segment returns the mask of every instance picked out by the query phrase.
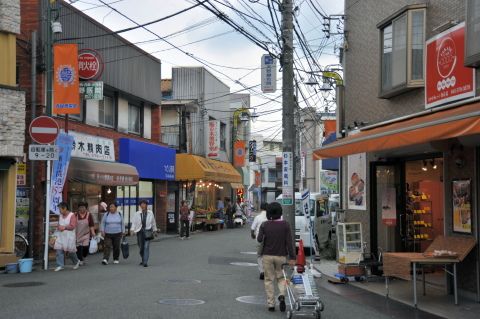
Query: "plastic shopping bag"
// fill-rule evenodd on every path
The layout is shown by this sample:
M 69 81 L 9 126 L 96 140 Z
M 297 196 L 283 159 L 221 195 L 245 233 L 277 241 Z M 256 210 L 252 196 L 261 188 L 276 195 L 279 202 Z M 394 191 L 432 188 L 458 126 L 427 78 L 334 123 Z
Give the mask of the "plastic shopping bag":
M 126 259 L 129 257 L 129 245 L 125 237 L 122 240 L 121 245 L 121 249 L 123 258 Z
M 91 254 L 95 254 L 98 250 L 98 244 L 96 239 L 94 238 L 93 237 L 90 241 L 89 248 L 89 253 Z

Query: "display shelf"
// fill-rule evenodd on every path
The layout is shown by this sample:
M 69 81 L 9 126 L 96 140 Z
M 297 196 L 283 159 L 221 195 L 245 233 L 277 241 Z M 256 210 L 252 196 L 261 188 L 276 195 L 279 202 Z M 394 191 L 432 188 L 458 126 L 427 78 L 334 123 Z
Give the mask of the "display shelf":
M 362 227 L 361 223 L 337 223 L 337 238 L 339 254 L 339 262 L 344 264 L 357 263 L 362 260 L 363 252 L 363 242 Z
M 406 225 L 402 239 L 407 243 L 407 249 L 414 252 L 421 252 L 421 245 L 422 242 L 431 241 L 433 236 L 432 232 L 433 230 L 433 218 L 432 205 L 433 203 L 429 194 L 422 194 L 418 195 L 411 195 L 407 196 L 407 209 L 404 218 Z

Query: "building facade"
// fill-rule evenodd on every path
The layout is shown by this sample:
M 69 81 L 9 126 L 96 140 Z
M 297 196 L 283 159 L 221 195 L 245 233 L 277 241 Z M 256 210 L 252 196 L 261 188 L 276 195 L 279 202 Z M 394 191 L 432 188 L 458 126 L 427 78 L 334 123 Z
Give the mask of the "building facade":
M 97 223 L 103 215 L 99 207 L 100 202 L 116 202 L 128 226 L 141 198 L 147 200 L 156 217 L 160 230 L 166 231 L 167 182 L 175 179 L 175 155 L 161 142 L 160 115 L 161 93 L 159 89 L 161 65 L 160 61 L 64 1 L 57 1 L 54 6 L 63 32 L 54 36 L 55 43 L 78 43 L 78 50 L 88 50 L 99 56 L 104 70 L 94 79 L 102 88 L 93 98 L 84 93 L 80 94 L 81 100 L 81 114 L 70 115 L 67 122 L 64 116 L 52 114 L 62 131 L 73 137 L 72 155 L 62 197 L 74 212 L 79 201 L 87 201 Z M 47 1 L 32 1 L 21 1 L 21 34 L 17 43 L 18 76 L 19 87 L 26 90 L 28 98 L 31 98 L 31 73 L 30 44 L 33 30 L 38 33 L 37 62 L 36 92 L 35 117 L 46 113 L 46 96 L 45 31 L 48 26 L 43 24 Z M 38 258 L 43 250 L 44 235 L 43 224 L 45 213 L 45 167 L 43 162 L 37 162 L 35 168 L 35 218 L 34 255 Z M 145 158 L 154 156 L 160 162 L 154 167 L 145 162 Z M 22 154 L 28 152 L 28 145 L 33 142 L 27 137 Z M 31 112 L 27 111 L 26 127 L 30 124 Z M 26 171 L 30 171 L 32 162 L 28 162 Z M 81 85 L 91 83 L 81 79 Z
M 14 243 L 17 182 L 17 170 L 23 158 L 23 146 L 25 138 L 24 132 L 25 128 L 25 92 L 17 87 L 16 78 L 16 43 L 17 37 L 20 33 L 20 1 L 16 0 L 0 1 L 0 123 L 0 267 L 7 263 L 16 261 L 14 250 Z M 26 180 L 22 179 L 19 184 L 23 184 Z M 22 169 L 22 177 L 26 177 Z
M 473 110 L 478 109 L 479 82 L 478 57 L 479 39 L 478 35 L 479 7 L 478 1 L 383 1 L 381 6 L 375 1 L 358 2 L 347 0 L 345 4 L 346 33 L 344 47 L 344 74 L 345 92 L 344 115 L 337 137 L 344 137 L 315 151 L 314 155 L 319 159 L 342 156 L 342 206 L 345 210 L 345 221 L 362 223 L 363 238 L 367 245 L 367 251 L 377 254 L 381 251 L 396 252 L 424 252 L 432 241 L 439 236 L 454 236 L 460 238 L 479 240 L 479 220 L 478 207 L 480 175 L 478 117 Z M 459 265 L 459 287 L 463 295 L 472 295 L 477 291 L 479 274 L 478 263 L 480 253 L 478 244 Z M 463 83 L 459 74 L 467 74 Z M 435 80 L 436 73 L 440 73 L 440 80 Z M 469 49 L 464 53 L 464 42 Z M 450 278 L 444 280 L 450 285 Z

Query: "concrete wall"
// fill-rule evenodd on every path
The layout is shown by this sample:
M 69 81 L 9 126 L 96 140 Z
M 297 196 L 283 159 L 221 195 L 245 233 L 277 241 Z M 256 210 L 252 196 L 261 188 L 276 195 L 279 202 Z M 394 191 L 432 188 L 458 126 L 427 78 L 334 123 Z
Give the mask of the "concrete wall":
M 19 34 L 20 32 L 20 0 L 0 0 L 0 32 Z

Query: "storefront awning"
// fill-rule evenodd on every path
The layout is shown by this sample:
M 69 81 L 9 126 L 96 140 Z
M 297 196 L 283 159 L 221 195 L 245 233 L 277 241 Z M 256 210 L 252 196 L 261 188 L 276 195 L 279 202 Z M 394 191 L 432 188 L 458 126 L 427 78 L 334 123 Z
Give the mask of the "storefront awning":
M 241 183 L 242 179 L 241 176 L 233 166 L 229 163 L 203 158 L 204 157 L 188 154 L 176 154 L 176 181 L 201 180 L 231 183 Z
M 125 186 L 138 184 L 139 177 L 136 167 L 126 164 L 112 162 L 108 162 L 76 158 L 72 158 L 68 168 L 68 179 L 73 181 L 104 186 Z
M 394 123 L 358 133 L 322 147 L 314 151 L 313 155 L 314 159 L 319 159 L 339 157 L 357 153 L 370 152 L 393 149 L 414 145 L 464 136 L 478 134 L 480 133 L 480 102 L 471 104 L 437 112 Z
M 230 184 L 233 190 L 234 189 L 243 189 L 244 187 L 244 185 L 240 183 L 230 183 Z

